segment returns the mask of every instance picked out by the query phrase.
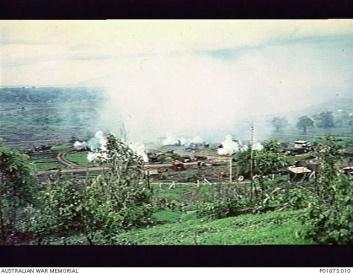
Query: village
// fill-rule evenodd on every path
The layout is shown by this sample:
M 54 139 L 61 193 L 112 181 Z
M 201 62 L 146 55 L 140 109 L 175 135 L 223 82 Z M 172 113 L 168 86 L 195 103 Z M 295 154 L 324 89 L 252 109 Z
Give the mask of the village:
M 158 149 L 151 149 L 147 151 L 148 162 L 144 164 L 146 176 L 150 182 L 161 184 L 184 184 L 209 184 L 225 182 L 234 183 L 241 182 L 245 180 L 251 180 L 250 173 L 246 175 L 239 174 L 239 169 L 235 155 L 218 155 L 216 151 L 222 148 L 223 144 L 193 143 L 183 146 L 180 141 L 176 144 L 159 146 Z M 72 160 L 65 157 L 74 154 L 83 156 L 90 152 L 89 147 L 77 148 L 73 146 L 69 147 L 62 151 L 53 152 L 48 144 L 25 150 L 27 154 L 35 159 L 51 159 L 60 165 L 45 171 L 38 171 L 37 176 L 45 180 L 48 176 L 58 174 L 63 175 L 68 174 L 72 176 L 73 174 L 84 175 L 95 175 L 103 170 L 92 163 L 88 163 L 79 158 Z M 290 158 L 292 163 L 287 167 L 283 168 L 275 173 L 278 175 L 287 175 L 290 182 L 302 183 L 303 182 L 313 182 L 319 167 L 319 162 L 314 153 L 315 149 L 308 141 L 302 140 L 297 140 L 291 143 L 280 143 L 280 149 L 282 153 Z M 346 158 L 340 161 L 339 166 L 345 174 L 353 174 L 353 166 L 348 166 L 351 162 L 350 153 L 350 148 L 340 150 L 346 154 Z M 256 171 L 253 171 L 253 177 L 256 177 Z M 239 141 L 233 140 L 234 144 Z

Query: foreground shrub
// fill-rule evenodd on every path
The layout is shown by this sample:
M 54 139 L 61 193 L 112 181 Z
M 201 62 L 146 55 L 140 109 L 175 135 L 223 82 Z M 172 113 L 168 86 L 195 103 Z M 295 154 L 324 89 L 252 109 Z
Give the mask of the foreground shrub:
M 20 228 L 24 229 L 27 225 L 20 225 L 23 211 L 26 207 L 31 205 L 34 201 L 33 195 L 37 192 L 38 184 L 32 176 L 32 173 L 34 169 L 33 165 L 29 162 L 29 157 L 14 149 L 4 147 L 0 145 L 0 245 L 12 245 L 16 244 L 17 235 L 24 232 L 19 232 Z
M 339 155 L 337 142 L 332 138 L 326 138 L 318 148 L 317 155 L 320 161 L 319 173 L 316 184 L 317 199 L 310 207 L 308 213 L 303 220 L 308 226 L 308 230 L 304 232 L 305 236 L 319 243 L 328 244 L 353 244 L 353 180 L 352 176 L 341 174 L 336 165 Z
M 152 207 L 151 198 L 151 193 L 146 184 L 143 171 L 143 160 L 132 151 L 127 145 L 110 135 L 108 139 L 106 150 L 99 152 L 98 163 L 102 164 L 109 168 L 106 173 L 93 179 L 79 180 L 65 180 L 59 179 L 54 182 L 47 183 L 45 187 L 38 195 L 39 204 L 33 215 L 32 226 L 37 238 L 38 243 L 50 235 L 63 236 L 78 233 L 83 233 L 90 244 L 111 244 L 114 235 L 130 228 L 143 226 L 151 222 Z
M 305 223 L 309 225 L 309 229 L 305 233 L 306 236 L 319 243 L 326 244 L 353 244 L 353 238 L 353 180 L 351 176 L 341 175 L 332 180 L 332 187 L 335 191 L 334 198 L 327 203 L 320 199 L 310 207 L 308 214 L 305 217 Z

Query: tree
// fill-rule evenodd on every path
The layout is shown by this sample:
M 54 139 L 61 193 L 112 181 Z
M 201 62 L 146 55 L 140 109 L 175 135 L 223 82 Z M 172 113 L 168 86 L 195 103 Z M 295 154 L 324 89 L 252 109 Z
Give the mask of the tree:
M 16 150 L 0 146 L 0 232 L 1 238 L 0 242 L 4 244 L 14 244 L 15 240 L 14 237 L 17 232 L 17 226 L 19 210 L 28 204 L 33 203 L 33 195 L 36 189 L 36 182 L 32 176 L 33 166 L 29 161 L 29 157 L 27 155 L 23 154 Z
M 332 112 L 323 112 L 318 115 L 315 116 L 315 120 L 318 122 L 316 123 L 317 127 L 326 129 L 331 128 L 332 128 L 335 126 L 334 122 L 334 118 Z
M 144 178 L 144 167 L 143 169 L 144 162 L 142 158 L 138 155 L 125 143 L 110 133 L 107 138 L 107 149 L 98 149 L 98 155 L 97 162 L 102 165 L 108 168 L 106 171 L 106 175 L 109 175 L 119 182 L 119 184 L 128 185 L 133 185 L 135 186 L 142 182 Z
M 265 175 L 278 173 L 282 168 L 287 166 L 289 163 L 288 157 L 281 153 L 269 151 L 257 151 L 255 155 L 254 156 L 257 169 L 261 175 Z
M 277 141 L 279 140 L 274 139 L 271 139 L 264 141 L 262 144 L 264 148 L 264 151 L 273 152 L 277 153 L 281 152 L 281 144 Z
M 304 235 L 319 243 L 328 244 L 351 244 L 353 241 L 353 228 L 352 224 L 353 214 L 353 185 L 352 176 L 345 175 L 340 172 L 336 165 L 337 160 L 339 159 L 338 146 L 336 142 L 333 138 L 327 138 L 319 147 L 317 154 L 320 160 L 319 174 L 317 180 L 317 198 L 312 202 L 308 212 L 303 218 L 303 222 L 309 225 Z
M 339 110 L 338 111 L 336 114 L 334 124 L 337 127 L 348 127 L 352 125 L 352 118 L 347 111 Z
M 43 191 L 39 193 L 40 209 L 36 213 L 32 221 L 32 226 L 36 233 L 39 244 L 43 238 L 53 235 L 65 237 L 78 231 L 85 236 L 89 244 L 113 244 L 115 235 L 130 228 L 143 226 L 151 222 L 152 207 L 150 190 L 146 187 L 143 169 L 143 160 L 137 155 L 124 143 L 110 134 L 107 141 L 107 149 L 99 151 L 97 162 L 104 166 L 106 170 L 103 174 L 91 179 L 82 180 L 74 179 L 48 183 Z
M 275 128 L 276 132 L 281 132 L 279 131 L 286 127 L 287 127 L 288 123 L 287 119 L 284 117 L 274 117 L 271 122 L 272 122 L 273 127 Z
M 289 164 L 288 157 L 284 155 L 281 151 L 281 147 L 278 141 L 274 139 L 266 140 L 262 144 L 264 148 L 260 151 L 253 151 L 254 169 L 254 173 L 257 173 L 263 175 L 271 174 L 275 173 L 282 168 Z M 240 173 L 248 177 L 250 173 L 251 153 L 250 147 L 245 151 L 239 152 L 236 157 L 236 161 L 240 169 Z
M 299 118 L 297 124 L 297 128 L 298 128 L 303 130 L 303 134 L 305 134 L 307 133 L 307 129 L 312 127 L 314 126 L 314 122 L 310 117 L 306 116 L 303 116 Z

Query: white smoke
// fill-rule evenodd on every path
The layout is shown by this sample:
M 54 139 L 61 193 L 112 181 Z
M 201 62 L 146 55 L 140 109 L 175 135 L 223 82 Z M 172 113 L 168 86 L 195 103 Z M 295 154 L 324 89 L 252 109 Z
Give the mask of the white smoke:
M 107 138 L 103 131 L 97 131 L 94 137 L 90 139 L 87 143 L 91 151 L 92 152 L 89 152 L 87 156 L 87 160 L 90 162 L 96 161 L 98 157 L 102 159 L 107 159 L 107 152 L 106 154 L 107 146 Z M 144 144 L 138 143 L 129 143 L 128 145 L 130 149 L 136 153 L 138 155 L 146 162 L 148 162 L 148 159 L 146 151 Z
M 98 131 L 94 134 L 96 135 L 87 142 L 87 143 L 91 151 L 100 150 L 106 150 L 107 140 L 107 139 L 104 134 L 103 131 Z
M 252 150 L 259 151 L 263 150 L 264 147 L 263 146 L 261 143 L 255 142 L 252 146 Z
M 252 150 L 256 151 L 260 151 L 264 149 L 262 148 L 264 148 L 262 144 L 258 142 L 254 142 L 254 144 L 252 146 Z M 247 145 L 241 145 L 239 152 L 240 151 L 245 151 L 249 149 L 249 146 Z
M 165 139 L 162 141 L 162 145 L 166 146 L 167 145 L 176 145 L 180 144 L 180 140 L 178 139 L 174 136 L 170 134 L 167 134 Z
M 221 155 L 231 155 L 241 150 L 240 149 L 239 143 L 235 142 L 232 137 L 231 135 L 226 135 L 225 140 L 221 143 L 223 147 L 218 149 L 218 154 Z
M 192 138 L 181 137 L 177 137 L 173 135 L 169 134 L 167 134 L 165 139 L 162 142 L 163 145 L 179 145 L 188 146 L 192 144 L 197 144 L 195 145 L 203 144 L 204 142 L 204 141 L 200 136 L 196 136 Z
M 87 146 L 88 146 L 86 142 L 75 141 L 75 143 L 73 145 L 76 150 L 81 150 L 87 148 Z
M 144 160 L 144 162 L 148 162 L 148 157 L 146 151 L 145 145 L 140 143 L 130 143 L 129 146 L 130 149 L 132 150 Z
M 337 64 L 333 67 L 317 57 L 314 50 L 308 46 L 279 45 L 277 46 L 260 48 L 256 50 L 252 49 L 243 52 L 235 50 L 229 54 L 239 55 L 239 58 L 215 58 L 210 54 L 187 54 L 145 57 L 123 60 L 112 68 L 113 72 L 96 84 L 105 88 L 108 99 L 101 115 L 104 119 L 104 127 L 114 130 L 119 127 L 114 125 L 118 119 L 122 120 L 126 127 L 129 138 L 141 142 L 154 140 L 163 133 L 171 132 L 177 136 L 193 136 L 199 134 L 215 141 L 226 134 L 233 131 L 242 132 L 241 127 L 236 125 L 247 121 L 300 110 L 322 102 L 333 96 L 335 90 L 346 91 L 346 74 L 339 74 L 337 78 L 328 77 Z M 270 127 L 264 127 L 264 137 L 271 132 Z M 327 49 L 325 53 L 329 55 L 334 52 Z M 164 144 L 177 144 L 173 141 Z

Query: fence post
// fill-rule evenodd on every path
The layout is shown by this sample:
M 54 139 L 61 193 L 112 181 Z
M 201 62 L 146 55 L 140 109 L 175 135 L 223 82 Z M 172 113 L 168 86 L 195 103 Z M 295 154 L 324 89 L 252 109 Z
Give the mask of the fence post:
M 171 188 L 175 187 L 175 182 L 173 181 L 169 187 L 169 189 L 173 189 Z

